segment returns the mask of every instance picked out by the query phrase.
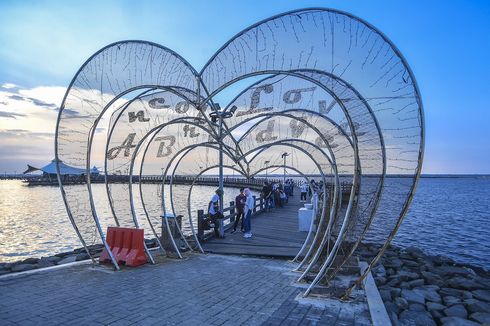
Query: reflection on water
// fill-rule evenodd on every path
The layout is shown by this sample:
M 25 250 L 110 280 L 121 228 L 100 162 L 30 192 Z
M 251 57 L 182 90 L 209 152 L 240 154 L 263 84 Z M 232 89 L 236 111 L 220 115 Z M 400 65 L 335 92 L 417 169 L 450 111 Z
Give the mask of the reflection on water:
M 490 268 L 490 229 L 488 225 L 490 221 L 490 179 L 466 178 L 422 178 L 412 205 L 393 243 L 402 246 L 417 246 L 429 253 L 447 255 L 460 262 L 464 262 Z M 26 187 L 19 181 L 0 181 L 0 261 L 13 261 L 29 257 L 45 256 L 79 247 L 80 243 L 67 217 L 58 187 Z M 143 188 L 144 199 L 147 206 L 149 215 L 160 233 L 160 209 L 159 185 L 145 184 Z M 108 225 L 115 225 L 108 203 L 103 184 L 94 184 L 93 189 L 98 214 L 104 231 Z M 191 199 L 194 224 L 196 221 L 196 210 L 205 208 L 215 188 L 195 185 Z M 184 231 L 190 232 L 187 209 L 188 186 L 174 186 L 176 213 L 184 215 Z M 130 217 L 129 204 L 125 195 L 127 187 L 123 185 L 112 185 L 112 192 L 117 210 Z M 136 208 L 136 214 L 147 235 L 151 236 L 144 212 L 139 204 Z M 225 203 L 232 201 L 238 190 L 225 188 Z M 390 179 L 386 181 L 394 187 L 403 180 Z M 136 188 L 134 194 L 136 203 L 140 203 L 139 193 Z M 374 223 L 374 229 L 380 229 L 381 217 Z M 381 212 L 378 216 L 389 215 L 389 210 Z M 169 192 L 166 186 L 165 195 L 169 199 Z M 93 222 L 86 226 L 93 230 Z M 369 237 L 377 238 L 370 232 Z M 69 187 L 87 187 L 81 185 Z M 93 242 L 97 242 L 97 237 L 94 237 Z M 168 203 L 167 210 L 172 209 Z

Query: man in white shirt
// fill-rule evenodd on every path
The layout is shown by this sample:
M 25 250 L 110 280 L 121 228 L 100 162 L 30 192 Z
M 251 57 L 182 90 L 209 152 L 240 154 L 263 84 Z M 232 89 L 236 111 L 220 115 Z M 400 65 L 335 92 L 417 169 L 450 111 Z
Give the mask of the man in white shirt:
M 244 191 L 245 197 L 246 195 L 246 200 L 244 208 L 244 238 L 250 238 L 252 237 L 251 228 L 251 214 L 252 214 L 255 203 L 254 199 L 251 192 L 249 188 L 246 188 Z
M 211 199 L 208 206 L 208 218 L 210 222 L 214 224 L 214 228 L 215 236 L 219 238 L 219 225 L 217 219 L 223 218 L 223 214 L 220 210 L 219 200 L 220 196 L 222 193 L 220 189 L 217 189 Z
M 307 197 L 308 188 L 309 188 L 307 183 L 305 182 L 303 182 L 300 187 L 301 194 L 300 198 L 300 202 L 306 201 Z

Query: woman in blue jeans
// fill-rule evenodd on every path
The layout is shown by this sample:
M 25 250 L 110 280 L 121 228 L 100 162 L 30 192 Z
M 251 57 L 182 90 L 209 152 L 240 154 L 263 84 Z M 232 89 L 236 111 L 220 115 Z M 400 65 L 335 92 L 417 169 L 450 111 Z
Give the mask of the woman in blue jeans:
M 254 199 L 250 190 L 250 189 L 246 188 L 244 191 L 245 197 L 246 195 L 246 200 L 244 210 L 244 238 L 250 238 L 252 237 L 251 228 L 251 216 L 255 203 L 254 204 Z

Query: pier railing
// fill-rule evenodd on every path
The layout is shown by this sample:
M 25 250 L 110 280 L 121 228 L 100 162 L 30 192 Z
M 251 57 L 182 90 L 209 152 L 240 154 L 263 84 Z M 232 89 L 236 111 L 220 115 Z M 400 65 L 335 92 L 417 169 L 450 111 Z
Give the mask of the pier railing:
M 215 221 L 219 224 L 219 233 L 222 235 L 228 230 L 232 228 L 236 218 L 237 213 L 236 211 L 235 202 L 231 201 L 228 207 L 223 209 L 223 213 L 224 217 Z M 203 209 L 198 210 L 198 232 L 197 234 L 200 240 L 206 240 L 212 238 L 214 235 L 214 229 L 212 228 L 206 232 L 205 224 L 209 214 L 205 214 Z M 252 215 L 258 214 L 263 212 L 265 208 L 265 201 L 261 196 L 258 200 L 254 194 L 254 207 L 252 213 Z

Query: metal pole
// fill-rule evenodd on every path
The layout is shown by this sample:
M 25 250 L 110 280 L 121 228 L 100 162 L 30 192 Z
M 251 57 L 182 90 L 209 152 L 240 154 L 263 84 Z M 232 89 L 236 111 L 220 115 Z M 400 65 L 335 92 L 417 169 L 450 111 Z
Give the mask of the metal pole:
M 220 195 L 219 202 L 220 210 L 222 213 L 224 208 L 223 205 L 223 196 L 224 192 L 223 185 L 223 116 L 220 111 L 219 118 L 219 188 L 220 192 L 219 197 Z

